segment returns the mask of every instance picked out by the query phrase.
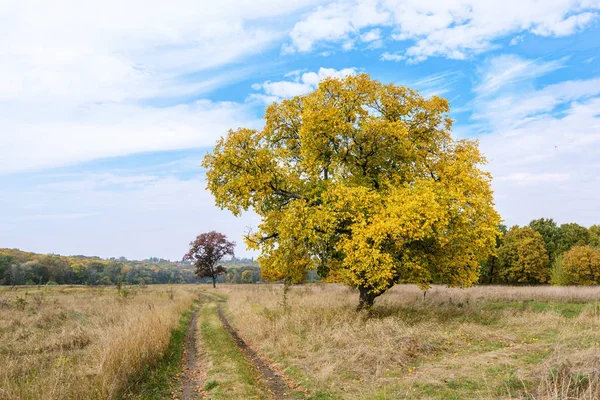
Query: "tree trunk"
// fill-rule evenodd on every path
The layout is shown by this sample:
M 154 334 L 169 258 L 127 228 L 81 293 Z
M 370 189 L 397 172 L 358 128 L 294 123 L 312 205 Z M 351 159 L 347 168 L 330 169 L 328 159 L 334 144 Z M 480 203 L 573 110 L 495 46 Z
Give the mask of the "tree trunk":
M 216 288 L 216 278 L 214 275 L 212 278 L 213 284 L 213 288 Z
M 287 279 L 284 279 L 283 294 L 283 309 L 286 310 L 287 310 L 288 303 L 287 303 L 289 288 L 290 290 L 290 285 Z
M 363 287 L 359 287 L 359 303 L 357 309 L 357 311 L 366 310 L 371 310 L 373 306 L 375 298 L 378 296 L 371 292 L 370 293 L 369 289 Z

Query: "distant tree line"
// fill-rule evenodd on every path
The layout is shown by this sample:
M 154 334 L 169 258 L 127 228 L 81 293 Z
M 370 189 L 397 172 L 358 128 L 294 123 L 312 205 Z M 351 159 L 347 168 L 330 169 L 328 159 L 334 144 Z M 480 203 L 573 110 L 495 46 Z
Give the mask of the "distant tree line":
M 491 284 L 528 284 L 549 283 L 555 285 L 593 285 L 600 284 L 600 225 L 594 225 L 589 228 L 573 223 L 559 225 L 551 219 L 542 218 L 534 220 L 528 225 L 523 227 L 514 226 L 508 230 L 503 224 L 499 228 L 504 235 L 496 240 L 496 254 L 490 257 L 482 263 L 480 278 L 480 283 Z
M 535 284 L 572 285 L 600 285 L 600 225 L 594 225 L 589 228 L 573 223 L 559 225 L 551 219 L 542 218 L 531 221 L 527 226 L 514 226 L 508 230 L 504 225 L 499 226 L 502 236 L 497 239 L 495 254 L 482 261 L 479 282 L 483 284 Z M 0 285 L 81 284 L 86 285 L 146 284 L 187 283 L 208 283 L 213 281 L 210 277 L 201 278 L 196 275 L 194 265 L 188 261 L 174 262 L 153 257 L 142 261 L 133 261 L 122 258 L 102 259 L 98 257 L 45 255 L 12 249 L 0 249 Z M 261 269 L 253 259 L 239 259 L 234 257 L 220 262 L 226 272 L 217 277 L 216 283 L 245 284 L 264 282 Z M 319 282 L 321 278 L 316 271 L 309 271 L 306 282 Z
M 98 257 L 47 255 L 21 251 L 16 249 L 0 249 L 0 285 L 35 285 L 58 284 L 105 285 L 130 284 L 202 283 L 210 280 L 197 278 L 193 265 L 188 262 L 174 262 L 153 257 L 142 261 L 131 261 L 123 257 L 119 258 L 103 259 Z M 260 269 L 255 261 L 248 259 L 234 259 L 221 262 L 227 271 L 227 275 L 221 277 L 221 282 L 236 283 L 243 283 L 242 272 L 249 270 L 252 276 L 251 282 L 260 282 Z
M 235 262 L 224 262 L 227 271 L 225 275 L 220 275 L 217 279 L 217 283 L 245 284 L 266 282 L 263 278 L 261 269 L 258 264 L 250 265 L 239 264 L 235 267 Z M 305 282 L 308 283 L 313 283 L 322 281 L 322 279 L 315 270 L 309 271 Z M 209 279 L 202 281 L 209 282 Z

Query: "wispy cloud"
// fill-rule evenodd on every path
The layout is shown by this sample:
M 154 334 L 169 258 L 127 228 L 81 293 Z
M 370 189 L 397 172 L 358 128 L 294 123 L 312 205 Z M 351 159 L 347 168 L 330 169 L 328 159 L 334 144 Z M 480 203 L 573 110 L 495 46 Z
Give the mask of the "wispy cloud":
M 52 107 L 33 116 L 27 109 L 16 112 L 7 107 L 0 111 L 1 122 L 0 147 L 10 150 L 0 160 L 0 175 L 18 171 L 60 166 L 101 158 L 127 155 L 145 152 L 184 149 L 212 146 L 217 139 L 233 126 L 255 126 L 261 123 L 253 114 L 247 105 L 229 102 L 214 102 L 203 100 L 192 103 L 165 107 L 154 107 L 115 103 L 99 104 L 51 115 Z
M 600 78 L 569 80 L 544 86 L 539 80 L 544 75 L 559 68 L 567 68 L 564 60 L 547 61 L 522 59 L 509 56 L 497 62 L 487 62 L 482 66 L 481 83 L 474 88 L 476 97 L 473 103 L 473 117 L 484 134 L 479 137 L 482 149 L 489 161 L 488 168 L 495 177 L 494 184 L 499 212 L 511 223 L 526 223 L 531 219 L 544 216 L 555 218 L 560 221 L 575 221 L 587 225 L 600 221 L 600 213 L 595 205 L 600 199 L 600 177 L 597 173 L 597 156 L 600 150 Z
M 71 0 L 59 0 L 51 2 L 13 2 L 2 6 L 1 17 L 3 22 L 0 43 L 0 102 L 4 105 L 0 111 L 0 148 L 9 149 L 0 160 L 0 175 L 19 171 L 66 165 L 95 159 L 152 151 L 209 146 L 231 126 L 250 123 L 257 117 L 250 114 L 244 104 L 202 99 L 209 92 L 236 81 L 253 70 L 253 66 L 243 65 L 242 61 L 275 47 L 290 29 L 279 21 L 315 4 L 318 0 L 301 0 L 283 4 L 274 0 L 243 2 L 229 0 L 200 6 L 192 0 L 181 0 L 151 5 L 134 1 L 105 0 L 101 5 L 89 1 L 73 8 Z
M 503 54 L 489 59 L 484 65 L 479 67 L 480 83 L 473 90 L 479 95 L 489 95 L 494 93 L 509 85 L 524 81 L 533 79 L 561 68 L 565 68 L 567 58 L 547 61 L 540 59 L 532 60 L 528 60 L 516 55 L 510 54 Z
M 524 41 L 524 35 L 518 35 L 514 37 L 513 37 L 509 43 L 510 46 L 515 46 L 520 43 Z
M 546 86 L 538 90 L 525 88 L 519 91 L 514 91 L 490 98 L 486 100 L 479 99 L 475 107 L 473 118 L 477 120 L 486 120 L 495 126 L 504 127 L 518 127 L 537 119 L 545 115 L 553 113 L 558 107 L 577 100 L 583 100 L 600 95 L 600 77 L 591 79 L 566 81 Z
M 454 70 L 455 71 L 447 71 L 426 76 L 413 82 L 410 86 L 420 90 L 421 94 L 426 97 L 429 97 L 434 95 L 439 96 L 449 92 L 463 76 L 463 72 Z

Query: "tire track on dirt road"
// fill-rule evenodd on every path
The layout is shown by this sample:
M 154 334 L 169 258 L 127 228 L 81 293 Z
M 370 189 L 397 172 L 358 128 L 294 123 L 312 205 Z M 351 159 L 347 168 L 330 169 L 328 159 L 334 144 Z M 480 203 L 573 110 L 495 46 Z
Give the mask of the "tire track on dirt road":
M 249 361 L 261 374 L 262 381 L 272 396 L 276 399 L 292 399 L 291 392 L 293 391 L 289 386 L 280 373 L 277 372 L 273 369 L 261 358 L 257 355 L 255 351 L 248 346 L 242 338 L 238 335 L 236 330 L 231 326 L 224 313 L 220 303 L 218 309 L 218 314 L 221 321 L 226 330 L 230 333 L 239 348 L 244 354 Z
M 294 391 L 288 384 L 281 373 L 277 372 L 268 364 L 251 348 L 244 341 L 238 334 L 236 330 L 232 327 L 224 313 L 222 307 L 224 301 L 220 300 L 218 306 L 218 315 L 224 327 L 230 334 L 238 347 L 246 357 L 250 364 L 260 372 L 262 382 L 274 399 L 293 399 L 298 397 L 291 396 Z
M 273 368 L 262 358 L 243 340 L 232 326 L 226 316 L 222 306 L 227 302 L 221 296 L 204 293 L 203 296 L 206 300 L 217 303 L 217 313 L 222 325 L 231 336 L 240 351 L 241 351 L 252 368 L 259 372 L 260 376 L 260 382 L 267 390 L 271 398 L 279 400 L 282 399 L 292 399 L 305 398 L 306 394 L 301 391 L 297 386 L 280 372 Z
M 201 397 L 200 371 L 199 360 L 196 343 L 198 317 L 202 306 L 200 306 L 194 313 L 186 334 L 184 351 L 185 357 L 185 369 L 182 389 L 181 400 L 194 400 Z

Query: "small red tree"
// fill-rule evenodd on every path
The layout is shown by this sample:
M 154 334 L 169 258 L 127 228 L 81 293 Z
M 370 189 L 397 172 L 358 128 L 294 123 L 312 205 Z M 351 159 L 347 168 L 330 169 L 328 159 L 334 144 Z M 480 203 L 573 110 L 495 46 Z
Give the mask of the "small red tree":
M 226 273 L 226 269 L 222 266 L 217 264 L 224 256 L 229 255 L 233 256 L 234 252 L 235 242 L 228 241 L 225 235 L 215 231 L 199 234 L 194 241 L 190 243 L 190 249 L 188 253 L 184 255 L 184 260 L 188 260 L 193 262 L 196 268 L 196 275 L 201 278 L 208 277 L 212 278 L 213 283 L 213 287 L 216 287 L 216 279 L 218 275 Z

